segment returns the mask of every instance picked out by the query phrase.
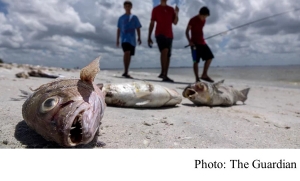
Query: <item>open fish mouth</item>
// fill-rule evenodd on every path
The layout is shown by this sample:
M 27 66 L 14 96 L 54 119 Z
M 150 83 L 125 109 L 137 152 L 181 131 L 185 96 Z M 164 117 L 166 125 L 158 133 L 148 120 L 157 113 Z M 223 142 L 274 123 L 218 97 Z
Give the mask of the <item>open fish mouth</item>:
M 82 117 L 83 111 L 79 113 L 75 118 L 72 124 L 69 135 L 69 141 L 72 142 L 70 143 L 75 145 L 78 144 L 82 141 L 83 137 L 83 122 Z
M 188 88 L 188 89 L 185 90 L 184 97 L 190 97 L 196 94 L 196 91 L 193 89 Z

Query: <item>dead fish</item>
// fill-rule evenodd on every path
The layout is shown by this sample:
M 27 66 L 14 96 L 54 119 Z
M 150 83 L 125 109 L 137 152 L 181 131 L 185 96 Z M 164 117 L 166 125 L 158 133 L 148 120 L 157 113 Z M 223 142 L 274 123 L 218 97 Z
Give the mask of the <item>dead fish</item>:
M 44 137 L 47 141 L 53 141 L 64 147 L 72 147 L 81 144 L 86 144 L 92 141 L 100 125 L 102 119 L 104 115 L 104 111 L 106 107 L 104 93 L 93 82 L 96 75 L 100 70 L 99 67 L 99 63 L 100 57 L 98 57 L 87 66 L 82 69 L 80 73 L 80 79 L 59 79 L 41 86 L 32 94 L 27 98 L 22 107 L 22 114 L 24 119 L 28 126 Z
M 34 77 L 41 77 L 48 78 L 52 78 L 56 79 L 57 78 L 61 78 L 65 76 L 60 75 L 56 75 L 48 73 L 49 72 L 44 72 L 44 71 L 37 69 L 39 70 L 33 70 L 29 72 L 28 73 L 29 76 Z
M 29 75 L 25 72 L 19 72 L 21 73 L 17 73 L 16 76 L 18 78 L 23 78 L 28 79 L 29 77 Z
M 146 82 L 130 82 L 132 83 L 114 84 L 107 84 L 103 87 L 102 91 L 106 93 L 105 101 L 108 105 L 124 107 L 150 107 L 148 108 L 167 106 L 174 106 L 181 103 L 182 99 L 181 95 L 175 90 L 164 87 L 160 85 L 157 85 Z M 99 85 L 101 87 L 104 85 Z
M 182 93 L 183 97 L 187 98 L 191 101 L 196 105 L 217 106 L 229 106 L 233 105 L 237 103 L 237 101 L 240 101 L 244 103 L 247 99 L 248 91 L 249 93 L 250 88 L 245 89 L 240 91 L 233 88 L 233 87 L 224 85 L 224 80 L 223 80 L 216 83 L 212 83 L 200 82 L 195 83 L 186 87 Z

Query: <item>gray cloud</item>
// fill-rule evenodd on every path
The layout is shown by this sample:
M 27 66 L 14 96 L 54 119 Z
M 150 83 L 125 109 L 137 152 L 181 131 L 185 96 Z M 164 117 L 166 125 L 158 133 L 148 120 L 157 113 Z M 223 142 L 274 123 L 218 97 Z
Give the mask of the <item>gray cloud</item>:
M 83 66 L 100 54 L 102 55 L 101 68 L 122 68 L 122 49 L 115 47 L 117 19 L 124 13 L 123 1 L 115 0 L 66 0 L 48 1 L 32 0 L 28 1 L 16 0 L 0 0 L 0 2 L 8 5 L 0 7 L 0 56 L 4 61 L 20 63 L 25 63 L 71 67 Z M 216 57 L 212 65 L 253 65 L 282 64 L 282 58 L 288 64 L 299 64 L 300 44 L 299 28 L 300 22 L 300 11 L 298 11 L 250 25 L 230 32 L 225 35 L 206 40 Z M 242 24 L 292 9 L 298 6 L 298 0 L 280 1 L 271 0 L 251 1 L 230 0 L 226 1 L 214 0 L 181 0 L 179 24 L 173 27 L 174 37 L 172 61 L 171 66 L 188 66 L 191 62 L 190 50 L 182 48 L 188 43 L 185 37 L 185 29 L 190 18 L 198 14 L 199 10 L 203 5 L 209 7 L 211 14 L 204 29 L 205 38 Z M 138 16 L 142 25 L 142 45 L 137 47 L 136 54 L 133 58 L 131 67 L 159 67 L 159 53 L 156 43 L 152 49 L 148 49 L 147 42 L 148 30 L 152 8 L 152 0 L 132 0 L 133 4 L 132 12 Z

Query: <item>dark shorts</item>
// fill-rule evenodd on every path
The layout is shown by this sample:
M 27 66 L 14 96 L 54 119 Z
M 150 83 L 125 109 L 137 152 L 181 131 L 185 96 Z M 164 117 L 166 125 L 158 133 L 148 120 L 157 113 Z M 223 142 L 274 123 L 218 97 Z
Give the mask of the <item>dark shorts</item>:
M 169 49 L 168 56 L 169 57 L 171 57 L 172 42 L 173 40 L 172 38 L 168 38 L 163 35 L 159 35 L 157 36 L 156 37 L 156 41 L 158 45 L 160 52 L 164 49 Z
M 122 43 L 122 47 L 124 52 L 130 51 L 130 55 L 133 56 L 134 56 L 135 52 L 135 47 L 133 46 L 129 43 L 125 42 L 126 43 Z
M 214 56 L 208 45 L 196 44 L 196 45 L 192 47 L 191 46 L 191 50 L 193 61 L 199 63 L 201 58 L 204 61 L 209 60 L 214 58 Z M 194 53 L 194 48 L 195 48 L 196 46 L 196 49 Z

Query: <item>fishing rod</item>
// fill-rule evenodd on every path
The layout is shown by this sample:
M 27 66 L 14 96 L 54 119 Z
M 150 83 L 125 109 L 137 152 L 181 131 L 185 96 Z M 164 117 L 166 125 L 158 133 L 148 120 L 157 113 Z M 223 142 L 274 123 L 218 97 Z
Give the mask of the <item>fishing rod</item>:
M 267 17 L 254 21 L 241 25 L 238 26 L 230 29 L 226 31 L 210 36 L 206 38 L 205 39 L 205 40 L 215 37 L 219 35 L 221 35 L 230 31 L 246 26 L 254 23 L 268 19 L 273 17 L 278 16 L 292 12 L 299 11 L 300 9 L 300 8 L 296 9 L 293 10 L 280 13 Z M 186 45 L 185 48 L 189 47 L 191 45 Z

